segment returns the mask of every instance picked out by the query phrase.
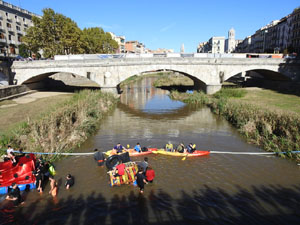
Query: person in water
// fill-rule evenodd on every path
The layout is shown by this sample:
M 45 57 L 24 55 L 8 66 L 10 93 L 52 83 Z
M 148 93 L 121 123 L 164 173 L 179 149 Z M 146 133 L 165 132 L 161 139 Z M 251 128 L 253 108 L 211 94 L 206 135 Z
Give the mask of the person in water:
M 184 153 L 185 149 L 185 147 L 183 143 L 182 142 L 177 146 L 176 151 L 180 153 Z
M 95 159 L 98 165 L 99 166 L 103 166 L 105 161 L 106 160 L 103 152 L 98 151 L 98 149 L 93 150 L 95 151 L 94 155 L 94 159 Z
M 120 164 L 117 165 L 114 172 L 114 177 L 121 176 L 125 174 L 125 171 L 126 167 L 124 163 L 123 164 L 121 160 Z
M 135 147 L 134 146 L 134 150 L 140 153 L 142 152 L 142 150 L 140 144 L 141 143 L 137 143 Z
M 166 151 L 173 152 L 173 145 L 170 141 L 166 144 L 165 149 Z
M 36 177 L 36 183 L 35 181 L 37 191 L 42 193 L 43 192 L 42 185 L 43 179 L 43 175 L 41 170 L 42 166 L 38 167 L 36 171 L 35 171 L 33 175 Z
M 74 183 L 74 178 L 75 177 L 71 176 L 71 174 L 69 174 L 66 176 L 66 180 L 65 185 L 66 189 L 71 189 L 69 188 L 73 186 L 75 182 Z
M 57 196 L 58 189 L 56 180 L 54 178 L 51 174 L 49 177 L 50 184 L 50 188 L 49 195 L 50 193 L 53 197 Z
M 138 173 L 136 174 L 136 178 L 137 186 L 139 187 L 140 191 L 140 193 L 143 193 L 144 191 L 144 184 L 147 184 L 146 178 L 143 171 L 143 170 L 144 169 L 139 167 Z
M 146 170 L 145 177 L 146 175 L 146 181 L 152 183 L 155 177 L 155 172 L 149 164 Z
M 15 206 L 19 205 L 23 201 L 20 193 L 20 190 L 17 184 L 15 183 L 12 184 L 12 189 L 10 189 L 7 196 L 6 197 L 7 200 L 13 201 L 13 202 Z
M 143 169 L 144 174 L 145 173 L 148 166 L 148 157 L 145 157 L 143 162 L 138 162 L 138 166 Z
M 115 150 L 117 154 L 120 153 L 122 153 L 124 149 L 125 150 L 127 149 L 119 143 L 115 146 L 114 146 L 113 150 Z

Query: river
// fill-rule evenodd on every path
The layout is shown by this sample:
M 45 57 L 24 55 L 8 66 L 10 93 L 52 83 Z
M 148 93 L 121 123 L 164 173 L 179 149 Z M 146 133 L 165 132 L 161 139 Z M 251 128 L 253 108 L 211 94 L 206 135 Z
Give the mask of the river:
M 273 156 L 213 154 L 203 157 L 189 158 L 185 159 L 174 157 L 154 154 L 148 156 L 149 162 L 156 171 L 155 183 L 146 185 L 144 194 L 139 194 L 138 188 L 130 185 L 110 188 L 106 169 L 98 167 L 91 156 L 77 157 L 67 157 L 55 163 L 57 173 L 56 178 L 59 185 L 59 191 L 58 198 L 54 199 L 48 195 L 49 185 L 45 189 L 43 195 L 33 190 L 27 194 L 25 204 L 15 208 L 8 207 L 2 204 L 0 213 L 1 219 L 1 224 L 186 224 L 300 224 L 300 178 L 299 169 L 295 162 Z M 117 143 L 134 146 L 138 141 L 143 146 L 160 148 L 170 141 L 176 145 L 182 141 L 186 144 L 190 142 L 196 143 L 197 149 L 219 151 L 244 152 L 262 152 L 262 150 L 245 142 L 231 125 L 222 118 L 211 113 L 209 108 L 190 106 L 180 102 L 170 100 L 167 91 L 150 87 L 154 78 L 147 78 L 129 86 L 121 95 L 121 100 L 117 108 L 101 122 L 100 130 L 79 148 L 77 152 L 91 152 L 95 148 L 104 151 L 110 149 Z M 69 191 L 63 188 L 65 177 L 70 172 L 75 178 L 75 185 Z M 135 161 L 141 161 L 144 157 L 131 157 Z

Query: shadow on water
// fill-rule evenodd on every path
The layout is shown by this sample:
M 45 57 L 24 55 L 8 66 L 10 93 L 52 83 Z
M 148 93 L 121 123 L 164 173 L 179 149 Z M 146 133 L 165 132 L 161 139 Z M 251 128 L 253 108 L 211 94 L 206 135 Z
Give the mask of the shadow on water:
M 9 224 L 116 224 L 222 224 L 299 224 L 300 218 L 299 210 L 300 206 L 300 185 L 296 185 L 292 188 L 283 187 L 279 185 L 261 186 L 252 186 L 251 191 L 237 186 L 237 193 L 231 194 L 222 189 L 214 188 L 204 185 L 201 189 L 192 191 L 190 194 L 181 189 L 181 196 L 177 199 L 172 198 L 169 194 L 161 190 L 153 191 L 150 187 L 146 187 L 144 195 L 131 191 L 128 196 L 121 193 L 113 196 L 111 200 L 107 200 L 102 194 L 91 193 L 86 199 L 81 195 L 77 198 L 68 197 L 55 204 L 50 197 L 41 212 L 33 213 L 38 207 L 39 202 L 25 204 L 16 208 L 6 207 L 1 206 L 0 225 Z

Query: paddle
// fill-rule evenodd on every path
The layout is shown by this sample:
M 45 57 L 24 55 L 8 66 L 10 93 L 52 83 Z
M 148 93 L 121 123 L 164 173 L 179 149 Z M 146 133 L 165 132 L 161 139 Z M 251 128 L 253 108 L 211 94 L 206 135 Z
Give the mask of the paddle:
M 188 155 L 188 152 L 182 159 L 183 161 L 186 160 L 186 159 Z

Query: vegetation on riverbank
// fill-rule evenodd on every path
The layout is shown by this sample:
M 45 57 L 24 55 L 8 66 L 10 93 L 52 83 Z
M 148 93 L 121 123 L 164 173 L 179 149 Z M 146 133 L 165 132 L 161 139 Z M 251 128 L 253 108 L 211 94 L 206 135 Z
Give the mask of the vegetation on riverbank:
M 169 73 L 164 73 L 160 78 L 156 80 L 153 84 L 155 87 L 170 86 L 178 86 L 182 85 L 189 86 L 193 86 L 194 84 L 193 80 L 189 78 L 186 76 L 179 74 L 174 74 L 174 72 L 167 72 Z
M 1 135 L 0 140 L 0 148 L 4 150 L 9 143 L 15 148 L 22 148 L 26 151 L 45 152 L 67 152 L 78 146 L 99 128 L 99 122 L 105 115 L 108 111 L 112 109 L 117 101 L 113 95 L 99 91 L 84 90 L 75 94 L 69 99 L 54 106 L 47 112 L 45 112 L 33 119 L 29 119 L 20 123 L 17 128 L 11 130 L 11 131 Z
M 228 120 L 231 124 L 235 126 L 246 139 L 250 143 L 260 146 L 267 151 L 277 152 L 283 157 L 290 157 L 300 161 L 300 155 L 291 153 L 285 154 L 280 154 L 280 152 L 287 152 L 299 150 L 300 142 L 300 115 L 290 110 L 274 110 L 275 106 L 271 103 L 268 105 L 271 105 L 270 110 L 267 103 L 263 108 L 260 103 L 262 101 L 266 104 L 263 99 L 256 99 L 256 104 L 249 100 L 250 104 L 243 100 L 248 95 L 245 90 L 233 88 L 235 89 L 224 89 L 212 96 L 205 95 L 204 93 L 196 92 L 190 94 L 186 93 L 172 92 L 171 97 L 177 100 L 181 100 L 188 103 L 197 104 L 204 104 L 210 107 L 213 112 L 222 116 Z

